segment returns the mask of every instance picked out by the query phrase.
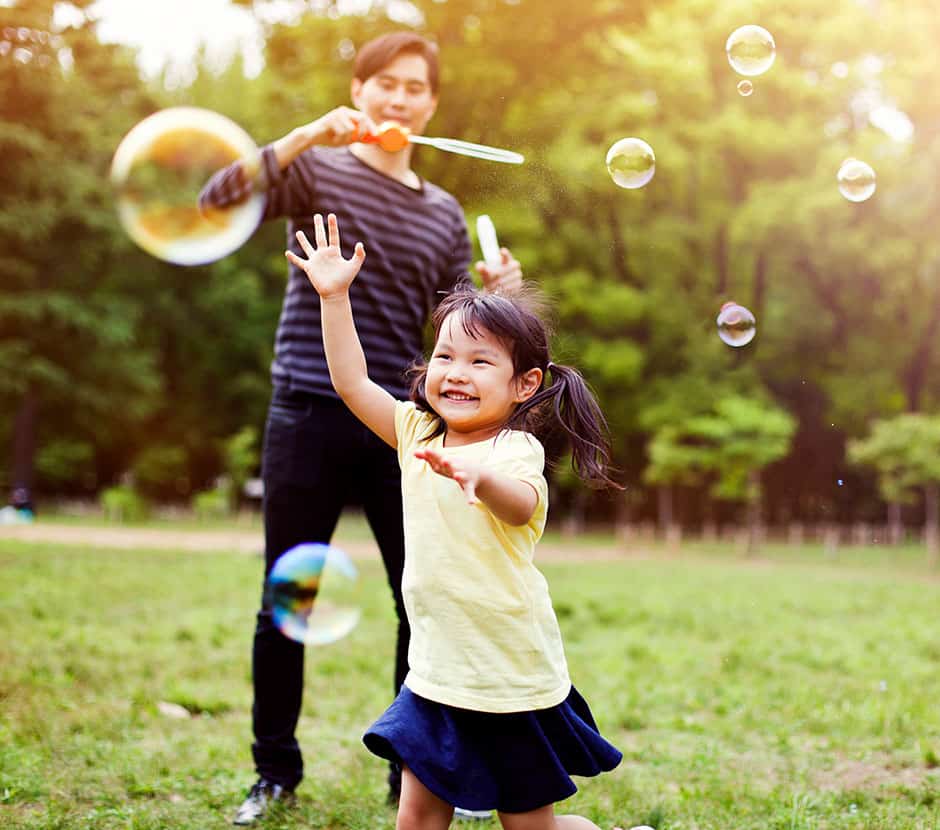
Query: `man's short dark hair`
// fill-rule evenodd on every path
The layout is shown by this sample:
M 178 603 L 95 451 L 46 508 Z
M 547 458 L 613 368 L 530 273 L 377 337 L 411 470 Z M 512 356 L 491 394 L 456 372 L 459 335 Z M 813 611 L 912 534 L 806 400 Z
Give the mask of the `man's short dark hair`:
M 355 59 L 353 77 L 361 82 L 365 82 L 386 67 L 402 54 L 416 54 L 424 58 L 428 67 L 428 78 L 432 93 L 437 96 L 439 85 L 439 62 L 437 45 L 416 33 L 401 31 L 387 34 L 369 41 L 360 48 Z

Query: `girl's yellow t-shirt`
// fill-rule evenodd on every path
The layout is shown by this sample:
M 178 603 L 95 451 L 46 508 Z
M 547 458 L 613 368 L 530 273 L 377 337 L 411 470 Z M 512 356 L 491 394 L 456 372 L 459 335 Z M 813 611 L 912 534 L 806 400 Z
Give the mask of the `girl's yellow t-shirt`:
M 520 431 L 505 431 L 489 441 L 444 449 L 442 436 L 422 441 L 433 429 L 434 417 L 418 410 L 412 402 L 397 403 L 395 420 L 402 477 L 406 550 L 402 589 L 411 632 L 407 685 L 415 694 L 451 706 L 485 712 L 504 713 L 547 708 L 566 700 L 571 686 L 557 619 L 552 608 L 547 583 L 532 561 L 536 544 L 543 532 L 547 513 L 548 489 L 544 474 L 544 448 L 534 436 Z M 528 525 L 515 527 L 500 521 L 481 503 L 470 505 L 457 482 L 433 472 L 427 463 L 413 456 L 417 449 L 437 449 L 448 455 L 460 455 L 531 484 L 538 493 L 538 504 Z

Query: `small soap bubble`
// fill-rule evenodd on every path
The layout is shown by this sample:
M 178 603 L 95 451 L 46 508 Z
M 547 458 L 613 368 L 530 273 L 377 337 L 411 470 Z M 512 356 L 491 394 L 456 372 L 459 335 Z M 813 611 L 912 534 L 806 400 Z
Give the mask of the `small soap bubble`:
M 863 161 L 853 158 L 848 158 L 841 164 L 837 176 L 839 190 L 843 197 L 852 202 L 863 202 L 872 196 L 876 189 L 876 175 L 872 167 Z
M 751 342 L 756 334 L 756 323 L 754 315 L 746 308 L 733 302 L 727 302 L 721 307 L 720 312 L 716 320 L 720 339 L 728 345 L 735 347 L 741 347 Z
M 731 66 L 739 75 L 754 76 L 763 74 L 773 65 L 776 55 L 774 38 L 768 30 L 756 25 L 745 25 L 735 30 L 726 40 L 726 53 Z
M 335 642 L 350 633 L 358 622 L 361 614 L 357 599 L 357 569 L 347 555 L 339 549 L 325 544 L 305 543 L 293 547 L 278 558 L 267 579 L 265 590 L 266 605 L 271 608 L 274 623 L 287 638 L 309 645 L 323 645 Z
M 838 479 L 837 482 L 838 486 L 843 486 L 843 481 L 842 479 Z
M 748 97 L 754 92 L 754 86 L 752 82 L 746 79 L 740 80 L 737 85 L 737 92 L 743 97 Z
M 255 231 L 263 215 L 265 199 L 252 185 L 259 166 L 260 152 L 248 134 L 228 118 L 212 111 L 193 107 L 174 107 L 154 113 L 132 128 L 118 146 L 111 165 L 111 182 L 114 189 L 119 218 L 125 230 L 138 245 L 153 256 L 180 265 L 199 265 L 220 259 L 240 247 Z M 245 194 L 225 207 L 200 208 L 199 194 L 213 174 L 237 160 L 242 160 L 247 176 Z
M 644 186 L 652 179 L 655 172 L 655 155 L 649 144 L 641 139 L 633 137 L 628 137 L 620 140 L 613 144 L 608 151 L 606 158 L 606 166 L 613 181 L 620 187 L 627 189 L 636 189 Z

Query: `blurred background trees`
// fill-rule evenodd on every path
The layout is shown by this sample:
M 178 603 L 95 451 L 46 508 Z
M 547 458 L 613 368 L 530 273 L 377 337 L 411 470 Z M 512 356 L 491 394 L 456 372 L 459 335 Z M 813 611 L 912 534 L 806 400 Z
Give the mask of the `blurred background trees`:
M 131 51 L 96 39 L 93 6 L 80 1 L 74 26 L 54 25 L 52 0 L 24 0 L 0 8 L 0 445 L 9 453 L 0 484 L 27 479 L 42 496 L 94 494 L 129 473 L 155 499 L 186 500 L 227 472 L 226 448 L 247 427 L 260 434 L 269 388 L 267 373 L 285 274 L 283 225 L 266 225 L 240 251 L 213 265 L 184 269 L 157 261 L 136 249 L 117 224 L 106 179 L 110 159 L 121 137 L 146 114 L 177 103 L 205 106 L 231 117 L 263 144 L 347 99 L 355 46 L 398 25 L 411 25 L 439 41 L 443 62 L 441 105 L 427 132 L 516 149 L 528 157 L 523 167 L 503 166 L 420 148 L 415 168 L 459 197 L 469 218 L 489 212 L 501 237 L 554 300 L 557 359 L 578 364 L 597 391 L 608 414 L 632 520 L 665 516 L 689 528 L 732 522 L 881 521 L 894 498 L 865 454 L 846 457 L 846 442 L 866 440 L 873 422 L 911 413 L 935 414 L 940 404 L 940 237 L 940 97 L 933 94 L 940 21 L 930 0 L 785 0 L 772 4 L 678 0 L 624 4 L 607 0 L 458 0 L 360 4 L 358 15 L 322 0 L 287 22 L 271 22 L 266 1 L 242 2 L 265 23 L 265 68 L 248 78 L 238 60 L 220 69 L 201 56 L 196 78 L 187 86 L 140 78 Z M 723 51 L 728 34 L 744 23 L 759 23 L 775 35 L 778 59 L 745 99 Z M 604 167 L 606 148 L 625 136 L 641 136 L 657 153 L 657 175 L 640 191 L 616 188 Z M 757 317 L 758 337 L 740 350 L 719 342 L 713 320 L 728 299 L 749 307 Z M 868 160 L 878 174 L 878 192 L 867 202 L 849 203 L 836 190 L 835 170 L 850 155 Z M 591 517 L 612 521 L 624 505 L 601 495 L 586 505 Z M 906 491 L 908 518 L 922 520 L 926 480 Z M 571 488 L 559 487 L 561 507 L 578 500 Z

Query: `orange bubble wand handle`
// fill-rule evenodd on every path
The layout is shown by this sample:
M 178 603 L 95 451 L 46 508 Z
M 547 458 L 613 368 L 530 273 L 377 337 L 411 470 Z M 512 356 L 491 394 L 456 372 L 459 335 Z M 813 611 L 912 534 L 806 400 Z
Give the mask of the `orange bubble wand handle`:
M 397 152 L 405 148 L 409 143 L 430 145 L 440 150 L 491 161 L 514 164 L 520 164 L 525 160 L 521 154 L 506 150 L 454 139 L 428 137 L 421 135 L 412 135 L 409 129 L 393 121 L 388 121 L 379 125 L 375 134 L 366 131 L 361 134 L 357 128 L 350 139 L 350 143 L 359 142 L 376 144 L 388 152 Z
M 377 144 L 384 150 L 388 152 L 397 152 L 405 148 L 409 142 L 410 132 L 408 128 L 394 122 L 384 122 L 378 126 L 376 134 L 366 131 L 360 134 L 358 126 L 349 143 L 357 142 L 373 144 Z

